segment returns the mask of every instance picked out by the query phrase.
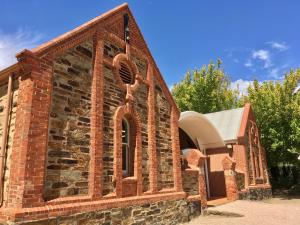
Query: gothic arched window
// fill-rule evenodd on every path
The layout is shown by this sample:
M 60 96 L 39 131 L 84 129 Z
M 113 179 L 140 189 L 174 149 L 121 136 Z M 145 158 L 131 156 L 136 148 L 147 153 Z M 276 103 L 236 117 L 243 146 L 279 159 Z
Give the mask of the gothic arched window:
M 130 124 L 128 120 L 124 118 L 122 121 L 122 166 L 123 176 L 130 176 L 131 174 L 131 169 L 130 171 L 131 165 L 131 153 L 130 148 L 131 150 L 130 129 Z

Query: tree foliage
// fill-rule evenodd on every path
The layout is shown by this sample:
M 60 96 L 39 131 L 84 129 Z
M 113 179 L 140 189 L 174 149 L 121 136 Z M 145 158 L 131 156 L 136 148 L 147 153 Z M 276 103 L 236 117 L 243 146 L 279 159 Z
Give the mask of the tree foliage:
M 243 106 L 246 102 L 250 102 L 255 114 L 257 123 L 260 130 L 262 143 L 267 152 L 268 161 L 269 165 L 276 165 L 284 163 L 289 163 L 296 164 L 300 161 L 296 159 L 300 153 L 300 91 L 295 92 L 296 88 L 299 84 L 300 80 L 300 70 L 292 71 L 286 74 L 283 81 L 270 81 L 261 83 L 256 80 L 249 86 L 247 95 L 241 96 L 238 90 L 234 90 L 230 88 L 230 80 L 221 67 L 221 60 L 216 63 L 210 63 L 199 70 L 188 71 L 183 80 L 173 86 L 172 93 L 181 111 L 185 111 L 190 110 L 202 113 L 208 113 Z
M 255 114 L 257 123 L 260 130 L 262 142 L 267 152 L 269 164 L 276 165 L 279 163 L 297 163 L 297 158 L 300 153 L 300 92 L 295 92 L 296 89 L 300 81 L 300 70 L 295 71 L 291 70 L 285 77 L 283 81 L 271 81 L 260 83 L 256 80 L 253 83 L 248 89 L 248 95 L 243 98 L 243 102 L 250 102 Z
M 226 75 L 221 67 L 221 62 L 222 61 L 218 60 L 217 64 L 209 63 L 208 66 L 204 66 L 199 70 L 196 69 L 191 71 L 188 71 L 183 80 L 173 86 L 172 93 L 179 108 L 183 111 L 191 110 L 192 111 L 196 111 L 202 113 L 206 113 L 218 111 L 228 109 L 234 108 L 237 104 L 238 100 L 238 91 L 230 89 L 230 80 Z

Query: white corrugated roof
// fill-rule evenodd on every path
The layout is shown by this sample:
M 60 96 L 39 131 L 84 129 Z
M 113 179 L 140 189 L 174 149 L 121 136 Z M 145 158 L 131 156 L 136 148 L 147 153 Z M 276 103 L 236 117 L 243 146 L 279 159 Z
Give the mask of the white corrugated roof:
M 204 114 L 204 115 L 214 126 L 218 131 L 224 142 L 228 142 L 235 141 L 237 138 L 238 133 L 241 125 L 242 115 L 243 115 L 244 107 L 243 108 L 239 108 L 230 110 L 221 111 L 213 113 Z
M 196 145 L 198 145 L 201 149 L 216 148 L 221 147 L 225 145 L 223 141 L 221 136 L 215 126 L 202 114 L 192 111 L 187 111 L 181 113 L 179 121 L 179 127 L 186 132 Z

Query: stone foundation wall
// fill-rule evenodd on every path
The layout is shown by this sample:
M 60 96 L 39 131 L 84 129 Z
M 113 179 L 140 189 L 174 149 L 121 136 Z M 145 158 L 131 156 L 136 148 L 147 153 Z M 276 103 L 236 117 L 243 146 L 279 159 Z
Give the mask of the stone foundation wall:
M 260 200 L 272 198 L 272 192 L 271 188 L 251 188 L 245 192 L 239 192 L 239 199 L 244 200 Z
M 158 225 L 173 225 L 183 223 L 188 221 L 194 215 L 190 215 L 190 213 L 198 214 L 196 207 L 189 204 L 184 200 L 178 200 L 176 201 L 164 201 L 138 206 L 139 205 L 132 206 L 125 208 L 116 208 L 100 211 L 95 211 L 86 213 L 76 214 L 70 216 L 55 218 L 50 218 L 46 220 L 32 221 L 28 222 L 16 223 L 9 224 L 12 225 L 18 225 L 22 224 L 31 225 L 69 225 L 73 224 L 88 225 L 151 225 L 155 224 Z
M 194 202 L 190 202 L 186 203 L 188 204 L 188 214 L 189 218 L 188 218 L 189 220 L 196 217 L 201 215 L 201 203 L 198 201 L 192 201 Z
M 18 95 L 19 83 L 18 78 L 15 78 L 13 82 L 12 92 L 12 96 L 11 109 L 8 125 L 8 133 L 7 148 L 4 171 L 4 193 L 3 198 L 4 196 L 4 203 L 5 202 L 8 196 L 8 186 L 10 174 L 11 156 L 12 150 L 13 140 L 15 129 L 15 124 L 17 105 Z M 3 138 L 2 133 L 3 135 L 4 114 L 5 108 L 7 101 L 7 91 L 8 85 L 7 83 L 0 86 L 0 140 L 2 141 Z
M 93 46 L 91 41 L 80 44 L 72 49 L 68 50 L 63 56 L 54 61 L 53 70 L 53 81 L 52 100 L 49 118 L 48 148 L 46 177 L 45 188 L 45 199 L 48 200 L 64 196 L 80 195 L 87 194 L 88 190 L 89 160 L 90 162 L 90 119 L 91 97 L 92 63 L 92 50 Z
M 237 187 L 239 191 L 245 188 L 245 175 L 244 173 L 236 172 L 236 179 Z
M 170 188 L 174 187 L 173 168 L 172 146 L 171 139 L 170 116 L 171 118 L 171 108 L 163 92 L 157 84 L 155 87 L 155 99 L 156 107 L 155 105 L 156 119 L 156 135 L 157 151 L 158 173 L 158 190 L 166 188 Z

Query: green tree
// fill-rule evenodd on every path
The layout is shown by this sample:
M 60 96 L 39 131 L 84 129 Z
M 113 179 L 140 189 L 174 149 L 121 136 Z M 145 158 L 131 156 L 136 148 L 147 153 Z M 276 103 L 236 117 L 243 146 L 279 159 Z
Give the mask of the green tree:
M 212 62 L 198 70 L 197 69 L 190 71 L 188 71 L 183 80 L 173 86 L 172 93 L 181 111 L 185 111 L 189 110 L 196 111 L 202 113 L 206 113 L 229 109 L 236 107 L 238 103 L 238 91 L 230 89 L 230 81 L 228 77 L 221 66 L 221 62 L 219 59 L 216 64 Z
M 300 153 L 300 91 L 295 91 L 300 81 L 300 70 L 292 71 L 286 74 L 283 81 L 271 81 L 260 83 L 256 80 L 248 87 L 248 95 L 243 97 L 244 102 L 250 102 L 253 108 L 259 129 L 260 129 L 262 143 L 267 152 L 268 162 L 271 165 L 277 165 L 281 163 L 290 163 L 294 164 L 300 162 L 296 159 Z
M 172 93 L 181 111 L 185 111 L 190 110 L 202 113 L 207 113 L 234 108 L 242 106 L 247 102 L 250 102 L 255 114 L 256 119 L 261 135 L 262 143 L 267 152 L 268 165 L 275 166 L 281 163 L 299 164 L 298 157 L 300 153 L 300 89 L 297 93 L 295 91 L 300 82 L 300 70 L 292 70 L 286 74 L 283 81 L 268 81 L 261 83 L 256 80 L 249 86 L 247 95 L 241 97 L 237 89 L 234 90 L 230 88 L 231 83 L 221 66 L 221 62 L 219 59 L 216 64 L 210 63 L 199 70 L 188 71 L 183 80 L 173 86 Z

